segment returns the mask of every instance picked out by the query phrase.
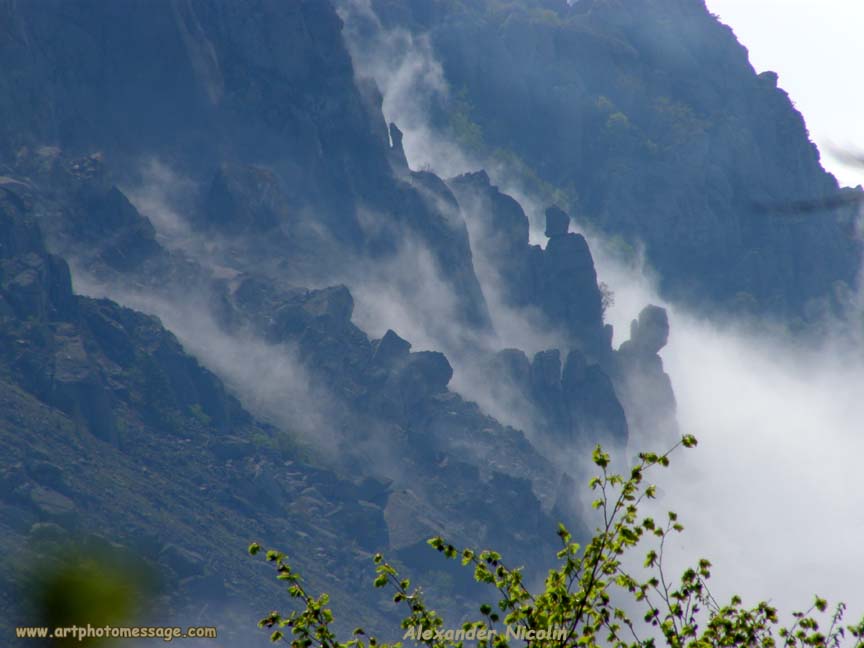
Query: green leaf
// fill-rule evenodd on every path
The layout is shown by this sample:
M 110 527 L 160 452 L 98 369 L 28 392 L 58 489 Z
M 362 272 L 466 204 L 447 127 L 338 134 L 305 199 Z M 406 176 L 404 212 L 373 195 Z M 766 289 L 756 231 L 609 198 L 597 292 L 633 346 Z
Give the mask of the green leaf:
M 609 455 L 602 451 L 602 447 L 598 444 L 594 449 L 592 455 L 592 460 L 598 467 L 602 468 L 606 468 L 609 464 L 610 459 Z

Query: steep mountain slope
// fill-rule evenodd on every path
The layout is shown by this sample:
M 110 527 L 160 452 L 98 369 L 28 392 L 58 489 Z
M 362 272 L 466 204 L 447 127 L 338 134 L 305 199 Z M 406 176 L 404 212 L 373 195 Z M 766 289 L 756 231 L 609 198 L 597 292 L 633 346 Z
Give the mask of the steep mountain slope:
M 454 318 L 448 350 L 462 351 L 483 344 L 492 327 L 473 262 L 462 210 L 446 185 L 432 173 L 408 170 L 396 127 L 385 128 L 376 91 L 365 83 L 356 84 L 334 11 L 323 3 L 256 3 L 247 20 L 240 20 L 234 7 L 201 3 L 131 4 L 124 11 L 146 23 L 146 29 L 133 29 L 103 5 L 63 5 L 82 29 L 61 39 L 49 39 L 61 12 L 9 5 L 5 10 L 25 53 L 20 86 L 12 83 L 7 156 L 14 172 L 63 194 L 62 218 L 55 218 L 50 205 L 41 221 L 55 250 L 99 277 L 132 271 L 163 285 L 205 278 L 181 258 L 154 248 L 152 226 L 136 220 L 94 157 L 67 175 L 56 151 L 42 145 L 55 143 L 67 159 L 99 149 L 121 183 L 136 185 L 142 157 L 157 155 L 200 190 L 201 201 L 187 195 L 187 218 L 208 249 L 196 258 L 201 267 L 260 275 L 296 286 L 324 286 L 338 282 L 369 283 L 357 266 L 381 265 L 416 247 L 432 256 L 431 276 L 419 276 L 416 283 L 444 280 L 446 312 L 427 300 L 422 315 Z M 566 306 L 572 317 L 590 320 L 591 333 L 580 345 L 590 358 L 610 356 L 590 253 L 579 268 L 562 268 L 570 277 L 584 277 L 582 294 Z M 23 108 L 51 115 L 91 115 L 85 120 L 33 122 L 11 114 Z M 399 283 L 399 267 L 373 287 L 397 285 L 397 298 L 410 304 L 418 287 Z M 84 81 L 44 73 L 63 59 Z M 138 54 L 156 41 L 166 45 L 144 61 Z M 564 356 L 577 340 L 565 337 L 556 343 Z M 156 93 L 161 106 L 143 108 L 146 93 Z M 287 51 L 283 35 L 296 34 L 295 50 Z M 115 121 L 122 112 L 136 128 L 123 128 Z M 51 92 L 35 92 L 37 84 L 45 84 Z M 157 73 L 172 62 L 169 76 Z
M 27 542 L 72 537 L 124 545 L 166 571 L 167 615 L 207 605 L 221 613 L 271 580 L 245 561 L 241 550 L 251 535 L 292 552 L 316 589 L 332 590 L 337 607 L 373 621 L 389 611 L 377 599 L 352 602 L 365 557 L 379 549 L 421 575 L 458 611 L 473 589 L 437 563 L 424 540 L 437 532 L 465 545 L 492 545 L 538 575 L 553 552 L 555 522 L 565 520 L 583 534 L 585 520 L 572 488 L 580 451 L 596 442 L 627 443 L 630 400 L 615 392 L 633 362 L 613 351 L 590 249 L 561 210 L 551 209 L 547 249 L 529 245 L 524 210 L 478 174 L 446 181 L 431 172 L 409 168 L 397 125 L 385 125 L 378 89 L 355 77 L 334 9 L 324 1 L 246 3 L 131 0 L 123 4 L 82 2 L 0 3 L 0 51 L 12 64 L 0 70 L 0 278 L 2 462 L 3 547 Z M 524 432 L 503 424 L 450 387 L 456 368 L 507 400 L 515 393 L 527 406 Z M 546 335 L 543 349 L 502 349 L 497 327 L 532 310 Z M 656 336 L 637 325 L 630 355 L 649 367 L 648 378 L 666 386 Z M 356 322 L 357 295 L 386 296 L 389 302 L 370 301 L 383 330 L 366 333 Z M 500 271 L 500 279 L 478 278 L 472 246 Z M 169 189 L 180 186 L 177 202 L 155 204 L 140 196 Z M 484 289 L 505 294 L 504 315 L 491 316 Z M 509 248 L 472 230 L 477 223 L 492 223 Z M 388 323 L 402 311 L 412 314 L 417 330 Z M 4 587 L 4 612 L 18 596 Z M 151 166 L 169 171 L 150 179 Z
M 731 30 L 712 17 L 701 0 L 578 0 L 527 0 L 512 3 L 375 0 L 372 5 L 386 26 L 428 35 L 452 92 L 437 107 L 436 125 L 490 164 L 503 167 L 537 189 L 557 188 L 569 201 L 574 218 L 632 246 L 643 246 L 667 296 L 698 306 L 732 308 L 814 320 L 832 309 L 842 310 L 844 289 L 855 285 L 862 252 L 854 237 L 854 208 L 829 209 L 812 216 L 790 215 L 771 206 L 801 199 L 819 200 L 838 195 L 837 181 L 822 169 L 802 118 L 771 71 L 757 76 Z
M 251 537 L 264 537 L 303 557 L 317 541 L 330 577 L 302 558 L 314 585 L 331 590 L 347 609 L 352 579 L 365 578 L 359 558 L 381 550 L 434 582 L 448 582 L 447 565 L 435 566 L 424 540 L 439 532 L 462 544 L 493 544 L 519 557 L 533 574 L 553 551 L 555 521 L 566 520 L 580 529 L 578 508 L 557 483 L 561 473 L 536 452 L 521 432 L 506 428 L 446 388 L 453 371 L 442 353 L 410 351 L 411 345 L 392 332 L 373 341 L 351 323 L 352 297 L 343 286 L 316 290 L 275 288 L 267 279 L 248 274 L 227 282 L 158 246 L 151 226 L 115 187 L 102 185 L 101 164 L 93 158 L 65 161 L 52 153 L 56 173 L 74 177 L 54 184 L 50 197 L 25 179 L 3 178 L 2 286 L 5 394 L 9 419 L 4 435 L 4 492 L 13 526 L 3 538 L 14 547 L 30 536 L 99 538 L 149 553 L 144 558 L 168 573 L 169 610 L 153 614 L 184 613 L 189 605 L 230 606 L 261 582 L 242 567 L 242 546 Z M 228 334 L 245 329 L 267 349 L 270 360 L 284 361 L 290 346 L 308 372 L 308 388 L 330 412 L 325 425 L 311 430 L 322 438 L 298 435 L 286 405 L 277 410 L 273 425 L 256 421 L 224 388 L 221 381 L 191 358 L 157 320 L 112 303 L 73 295 L 67 264 L 45 251 L 34 215 L 46 222 L 53 217 L 58 247 L 89 251 L 81 277 L 108 277 L 109 289 L 122 285 L 163 301 L 169 313 L 191 289 L 210 295 L 212 314 Z M 198 556 L 201 533 L 222 544 L 206 547 L 213 568 L 206 568 Z M 455 605 L 473 590 L 459 579 L 447 589 Z M 513 525 L 513 506 L 531 519 L 530 533 Z M 230 612 L 249 625 L 254 620 L 245 603 Z M 232 385 L 265 415 L 273 414 L 239 385 Z M 170 579 L 174 552 L 183 560 L 176 579 Z M 274 386 L 277 399 L 291 398 L 290 386 Z M 49 433 L 38 422 L 46 417 L 61 423 Z M 113 218 L 97 218 L 103 203 L 121 208 L 107 211 Z M 383 612 L 360 607 L 358 613 L 374 619 Z M 181 335 L 199 335 L 201 331 L 178 326 Z M 4 596 L 16 598 L 15 590 L 5 587 Z M 233 341 L 242 353 L 244 336 Z
M 13 631 L 4 624 L 27 617 L 23 566 L 39 558 L 50 564 L 78 542 L 158 567 L 161 591 L 167 598 L 144 614 L 165 618 L 188 616 L 192 607 L 208 603 L 226 615 L 224 630 L 252 622 L 256 611 L 251 596 L 262 587 L 276 593 L 242 558 L 243 545 L 251 533 L 294 548 L 300 561 L 322 580 L 330 579 L 306 558 L 312 545 L 326 546 L 339 536 L 347 554 L 340 559 L 324 559 L 338 597 L 338 578 L 351 577 L 352 553 L 370 551 L 388 540 L 381 506 L 362 501 L 364 490 L 327 472 L 312 468 L 281 451 L 278 430 L 254 420 L 224 388 L 220 380 L 190 357 L 156 319 L 108 302 L 73 295 L 66 263 L 47 253 L 28 209 L 29 192 L 5 179 L 0 194 L 0 349 L 0 420 L 2 527 L 0 541 L 4 549 L 2 604 L 3 632 Z
M 0 7 L 5 32 L 0 44 L 12 72 L 2 75 L 0 150 L 11 161 L 25 147 L 56 146 L 72 157 L 101 151 L 120 178 L 134 177 L 146 159 L 159 158 L 203 186 L 211 182 L 224 161 L 234 165 L 258 165 L 275 171 L 282 208 L 281 219 L 259 229 L 256 244 L 269 243 L 274 249 L 309 256 L 311 248 L 327 242 L 345 250 L 327 255 L 330 267 L 351 252 L 378 256 L 392 254 L 404 236 L 411 234 L 426 244 L 459 301 L 459 315 L 469 326 L 488 326 L 488 314 L 472 268 L 466 234 L 407 182 L 395 181 L 391 172 L 388 136 L 374 87 L 356 87 L 350 59 L 342 43 L 339 19 L 328 2 L 309 1 L 286 3 L 263 0 L 250 4 L 135 0 L 124 4 L 75 2 L 5 3 Z

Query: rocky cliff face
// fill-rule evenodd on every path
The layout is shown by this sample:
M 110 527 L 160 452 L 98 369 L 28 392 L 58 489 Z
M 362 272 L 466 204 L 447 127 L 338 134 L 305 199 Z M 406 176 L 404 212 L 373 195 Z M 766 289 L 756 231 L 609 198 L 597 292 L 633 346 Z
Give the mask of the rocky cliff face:
M 669 376 L 664 371 L 662 358 L 658 354 L 668 341 L 669 333 L 669 324 L 666 310 L 656 306 L 647 306 L 631 324 L 630 339 L 620 345 L 615 357 L 615 367 L 612 372 L 617 392 L 621 398 L 631 425 L 654 438 L 676 438 L 678 431 L 676 416 L 676 401 Z
M 569 231 L 570 220 L 568 215 L 555 206 L 547 210 L 546 233 L 548 240 L 545 249 L 529 243 L 529 222 L 519 203 L 492 185 L 485 171 L 463 175 L 449 181 L 473 230 L 472 237 L 477 252 L 491 268 L 502 288 L 506 304 L 518 308 L 534 308 L 540 311 L 549 327 L 560 329 L 564 343 L 602 357 L 611 344 L 611 329 L 604 326 L 602 299 L 591 253 L 583 236 Z
M 5 555 L 19 566 L 5 570 L 0 596 L 4 620 L 26 615 L 23 568 L 37 558 L 48 563 L 75 546 L 122 557 L 159 570 L 163 598 L 144 614 L 175 615 L 205 602 L 226 614 L 226 633 L 230 639 L 236 624 L 247 624 L 257 611 L 236 604 L 266 584 L 229 548 L 249 532 L 286 543 L 341 535 L 345 546 L 369 551 L 388 542 L 382 505 L 366 501 L 367 494 L 349 495 L 354 486 L 329 472 L 315 469 L 278 450 L 280 435 L 274 427 L 256 421 L 224 387 L 221 381 L 188 355 L 157 319 L 105 301 L 73 295 L 67 263 L 46 251 L 31 212 L 36 188 L 4 179 L 0 199 L 0 433 L 0 508 L 3 512 L 0 539 Z M 335 569 L 334 591 L 351 570 L 344 561 Z M 298 513 L 301 506 L 317 508 L 316 516 Z M 296 550 L 301 557 L 309 549 L 300 542 Z
M 180 252 L 166 251 L 156 239 L 153 226 L 114 185 L 99 158 L 67 159 L 55 149 L 34 153 L 38 169 L 31 177 L 3 178 L 2 291 L 5 389 L 20 391 L 25 406 L 65 422 L 58 429 L 65 434 L 71 427 L 107 456 L 121 455 L 120 465 L 106 464 L 104 478 L 126 475 L 126 464 L 143 467 L 132 483 L 151 478 L 172 484 L 160 499 L 164 523 L 145 518 L 129 535 L 111 530 L 129 523 L 120 509 L 102 508 L 104 493 L 90 489 L 102 481 L 77 483 L 56 495 L 30 479 L 26 466 L 34 450 L 25 440 L 45 444 L 45 433 L 9 440 L 10 511 L 23 525 L 5 539 L 11 542 L 49 522 L 61 537 L 107 537 L 136 551 L 135 534 L 153 526 L 151 564 L 166 569 L 163 552 L 181 555 L 178 580 L 169 582 L 171 606 L 208 601 L 218 606 L 243 593 L 231 584 L 235 571 L 214 572 L 200 563 L 195 537 L 214 515 L 226 518 L 225 533 L 256 533 L 280 543 L 281 525 L 297 516 L 326 515 L 333 529 L 344 523 L 355 530 L 338 540 L 349 552 L 386 551 L 418 572 L 437 571 L 425 538 L 440 532 L 465 545 L 494 544 L 524 558 L 530 570 L 540 569 L 537 536 L 513 529 L 510 507 L 489 511 L 488 504 L 505 492 L 550 540 L 558 518 L 581 524 L 558 481 L 570 482 L 515 430 L 506 428 L 448 389 L 453 370 L 443 353 L 411 350 L 411 344 L 392 331 L 374 341 L 352 323 L 353 297 L 344 286 L 315 289 L 279 285 L 236 260 L 222 260 L 237 267 L 228 280 Z M 210 372 L 189 356 L 157 319 L 122 307 L 111 301 L 74 296 L 67 263 L 46 251 L 37 223 L 49 229 L 54 247 L 75 259 L 80 279 L 175 304 L 195 293 L 205 297 L 204 312 L 229 336 L 252 336 L 272 348 L 274 362 L 283 362 L 290 348 L 308 374 L 310 391 L 329 414 L 321 433 L 337 430 L 335 447 L 322 447 L 316 439 L 298 438 L 284 416 L 273 425 L 256 421 Z M 186 469 L 194 481 L 201 520 L 189 533 L 174 528 L 186 513 L 170 501 L 188 486 L 171 473 Z M 66 443 L 51 465 L 63 476 L 77 469 L 84 446 Z M 335 546 L 327 564 L 341 576 L 319 581 L 337 593 L 354 571 L 334 567 L 347 559 Z M 353 487 L 336 474 L 354 474 L 362 494 L 351 501 L 342 492 Z M 264 518 L 270 507 L 287 508 L 270 526 Z M 310 455 L 337 473 L 313 469 L 304 462 Z M 189 443 L 202 450 L 188 455 L 178 451 Z M 211 550 L 231 563 L 225 546 Z M 164 451 L 184 458 L 171 461 L 158 457 Z M 216 477 L 226 461 L 231 478 Z M 116 496 L 120 505 L 128 498 L 123 488 Z M 31 169 L 29 157 L 15 168 Z
M 169 572 L 168 601 L 174 612 L 192 603 L 214 605 L 251 594 L 263 580 L 243 562 L 242 547 L 251 534 L 293 552 L 316 585 L 333 592 L 337 605 L 371 619 L 381 614 L 377 601 L 356 601 L 352 587 L 368 554 L 381 549 L 410 568 L 447 583 L 424 540 L 437 532 L 460 544 L 495 547 L 540 574 L 560 519 L 584 533 L 584 520 L 572 494 L 575 467 L 548 455 L 557 447 L 576 453 L 598 441 L 625 444 L 629 425 L 616 386 L 638 366 L 648 382 L 669 383 L 658 364 L 650 323 L 638 324 L 631 350 L 613 351 L 591 252 L 560 209 L 549 208 L 545 248 L 528 244 L 528 221 L 519 203 L 492 186 L 484 171 L 448 180 L 408 165 L 397 125 L 385 125 L 378 90 L 355 76 L 333 7 L 320 1 L 229 3 L 132 0 L 121 8 L 108 2 L 0 3 L 0 50 L 11 64 L 0 71 L 0 384 L 3 450 L 0 542 L 7 549 L 35 536 L 121 543 Z M 455 356 L 412 345 L 413 332 L 395 325 L 373 337 L 355 323 L 355 286 L 387 267 L 375 285 L 392 288 L 400 308 L 417 308 L 415 291 L 399 275 L 422 256 L 432 259 L 430 275 L 443 306 L 424 304 L 423 316 L 452 317 Z M 495 327 L 475 265 L 475 255 L 492 270 L 508 309 L 533 311 L 557 344 L 534 355 L 495 347 Z M 528 433 L 503 425 L 450 387 L 455 368 L 482 363 L 489 382 L 507 381 L 532 412 Z M 154 157 L 184 183 L 176 231 L 148 218 L 133 189 L 147 183 L 141 160 Z M 458 581 L 445 593 L 457 608 L 470 587 Z M 407 251 L 418 256 L 392 267 Z
M 625 4 L 603 0 L 502 3 L 397 2 L 377 0 L 373 4 L 385 24 L 429 35 L 453 93 L 440 105 L 436 124 L 482 157 L 501 163 L 541 191 L 555 188 L 568 196 L 574 217 L 634 246 L 644 245 L 648 261 L 659 274 L 665 295 L 699 307 L 754 310 L 788 318 L 818 319 L 839 283 L 854 286 L 862 252 L 853 235 L 854 209 L 827 209 L 811 217 L 794 217 L 772 210 L 769 206 L 800 199 L 822 200 L 838 194 L 837 181 L 823 170 L 803 120 L 771 71 L 757 76 L 731 30 L 712 17 L 703 3 L 666 0 Z
M 380 112 L 380 98 L 374 88 L 356 85 L 350 59 L 341 39 L 341 22 L 328 2 L 281 3 L 264 0 L 249 6 L 162 0 L 156 3 L 132 1 L 119 10 L 106 3 L 49 3 L 38 6 L 3 3 L 4 57 L 17 72 L 3 77 L 1 149 L 6 160 L 13 160 L 24 147 L 58 146 L 69 159 L 101 151 L 120 180 L 133 181 L 147 157 L 164 160 L 200 185 L 210 187 L 200 219 L 215 225 L 256 217 L 259 237 L 282 249 L 296 250 L 291 230 L 274 227 L 303 220 L 316 235 L 341 248 L 325 265 L 358 253 L 379 258 L 393 253 L 407 236 L 416 237 L 430 250 L 442 275 L 454 286 L 466 325 L 488 327 L 488 314 L 474 274 L 465 232 L 407 179 L 394 179 L 388 131 Z
M 546 248 L 529 244 L 529 221 L 518 202 L 492 185 L 487 174 L 481 171 L 460 176 L 448 181 L 465 213 L 478 261 L 486 266 L 503 294 L 504 303 L 518 312 L 532 312 L 537 327 L 554 330 L 562 348 L 537 352 L 531 360 L 520 349 L 505 349 L 497 352 L 485 363 L 490 381 L 504 377 L 505 388 L 522 395 L 526 410 L 533 413 L 542 439 L 552 447 L 572 444 L 584 450 L 602 437 L 622 446 L 628 439 L 628 423 L 608 375 L 612 368 L 611 327 L 604 324 L 602 296 L 590 250 L 583 236 L 569 231 L 570 217 L 557 206 L 546 209 Z

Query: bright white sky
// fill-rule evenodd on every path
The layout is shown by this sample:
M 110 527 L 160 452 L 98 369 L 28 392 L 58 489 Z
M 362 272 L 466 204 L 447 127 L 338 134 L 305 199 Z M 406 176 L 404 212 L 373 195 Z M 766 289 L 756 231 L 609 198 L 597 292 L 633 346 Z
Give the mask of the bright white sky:
M 864 0 L 707 0 L 708 8 L 734 29 L 738 38 L 750 52 L 750 61 L 757 71 L 773 70 L 779 74 L 781 87 L 786 90 L 804 116 L 814 142 L 821 148 L 823 165 L 844 185 L 864 184 L 864 168 L 848 166 L 831 157 L 830 147 L 845 148 L 858 153 L 864 153 L 864 76 L 860 73 L 864 60 Z

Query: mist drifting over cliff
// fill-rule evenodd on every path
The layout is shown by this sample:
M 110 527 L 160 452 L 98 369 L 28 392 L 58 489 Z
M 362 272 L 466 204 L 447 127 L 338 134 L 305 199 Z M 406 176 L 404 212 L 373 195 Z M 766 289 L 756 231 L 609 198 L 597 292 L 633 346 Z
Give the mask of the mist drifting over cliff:
M 462 547 L 495 549 L 538 590 L 559 549 L 556 527 L 563 520 L 583 546 L 594 525 L 587 484 L 594 444 L 603 444 L 622 469 L 642 450 L 664 451 L 684 432 L 699 438 L 698 449 L 676 452 L 670 471 L 652 471 L 660 496 L 643 511 L 658 519 L 674 508 L 687 530 L 667 542 L 666 575 L 703 556 L 714 561 L 713 591 L 722 604 L 735 591 L 748 605 L 767 597 L 783 611 L 806 608 L 814 593 L 849 602 L 850 616 L 861 611 L 856 564 L 862 383 L 861 191 L 841 189 L 823 168 L 804 121 L 775 71 L 757 71 L 734 33 L 698 1 L 516 0 L 264 0 L 251 5 L 230 0 L 128 0 L 120 10 L 107 0 L 56 0 L 63 12 L 28 3 L 0 3 L 0 50 L 10 62 L 0 70 L 0 406 L 0 548 L 11 564 L 27 553 L 50 570 L 63 538 L 85 537 L 130 562 L 141 558 L 165 576 L 159 603 L 181 623 L 220 624 L 219 645 L 255 645 L 258 614 L 286 603 L 281 583 L 244 554 L 250 540 L 285 552 L 312 592 L 331 594 L 338 627 L 398 628 L 390 592 L 366 592 L 378 552 L 431 594 L 428 601 L 449 623 L 458 623 L 495 595 L 428 547 L 432 535 Z M 26 616 L 5 570 L 0 570 L 0 635 Z
M 671 330 L 669 345 L 661 353 L 675 390 L 681 431 L 697 436 L 699 448 L 674 456 L 672 469 L 656 474 L 662 497 L 651 507 L 660 518 L 668 510 L 678 511 L 686 532 L 674 538 L 667 556 L 674 577 L 702 556 L 714 562 L 713 592 L 727 598 L 736 592 L 750 602 L 769 599 L 782 610 L 806 609 L 815 593 L 848 602 L 853 615 L 859 613 L 861 567 L 848 562 L 864 529 L 864 519 L 859 510 L 860 457 L 864 447 L 861 433 L 864 410 L 860 387 L 864 384 L 864 352 L 847 330 L 835 329 L 826 337 L 808 344 L 773 335 L 749 322 L 730 320 L 722 322 L 696 316 L 681 307 L 668 304 Z M 620 264 L 606 254 L 602 239 L 591 238 L 599 275 L 615 290 L 616 300 L 607 315 L 620 335 L 645 301 L 663 303 L 640 267 Z M 647 445 L 660 450 L 653 439 L 634 439 L 630 450 L 633 455 Z
M 703 555 L 715 563 L 714 592 L 725 597 L 737 592 L 750 602 L 768 598 L 783 609 L 807 608 L 813 594 L 830 592 L 855 607 L 863 568 L 849 569 L 848 561 L 864 528 L 864 516 L 857 512 L 859 461 L 864 445 L 862 436 L 864 361 L 859 335 L 846 324 L 827 328 L 819 339 L 805 343 L 777 333 L 763 321 L 705 318 L 677 303 L 666 303 L 658 294 L 656 279 L 643 261 L 627 263 L 616 257 L 609 241 L 589 228 L 587 233 L 600 279 L 614 292 L 614 303 L 606 312 L 607 321 L 614 325 L 616 346 L 626 339 L 630 323 L 647 303 L 662 305 L 669 311 L 671 333 L 668 345 L 661 353 L 675 391 L 680 429 L 699 438 L 699 448 L 675 456 L 672 470 L 658 476 L 662 494 L 656 511 L 677 510 L 687 531 L 676 538 L 668 557 L 672 575 Z M 405 152 L 412 168 L 425 167 L 445 176 L 471 169 L 472 157 L 432 126 L 428 114 L 431 99 L 451 94 L 428 39 L 418 39 L 406 31 L 384 29 L 367 2 L 355 0 L 341 4 L 357 72 L 374 77 L 382 88 L 385 115 L 403 128 Z M 489 168 L 492 180 L 520 201 L 530 219 L 532 243 L 543 241 L 540 200 L 503 169 Z M 636 438 L 627 451 L 633 456 L 643 449 L 661 450 L 665 440 Z M 493 274 L 483 272 L 482 257 L 477 268 L 487 297 L 499 291 Z M 365 39 L 362 52 L 358 44 L 361 33 Z M 493 412 L 501 417 L 506 407 Z

